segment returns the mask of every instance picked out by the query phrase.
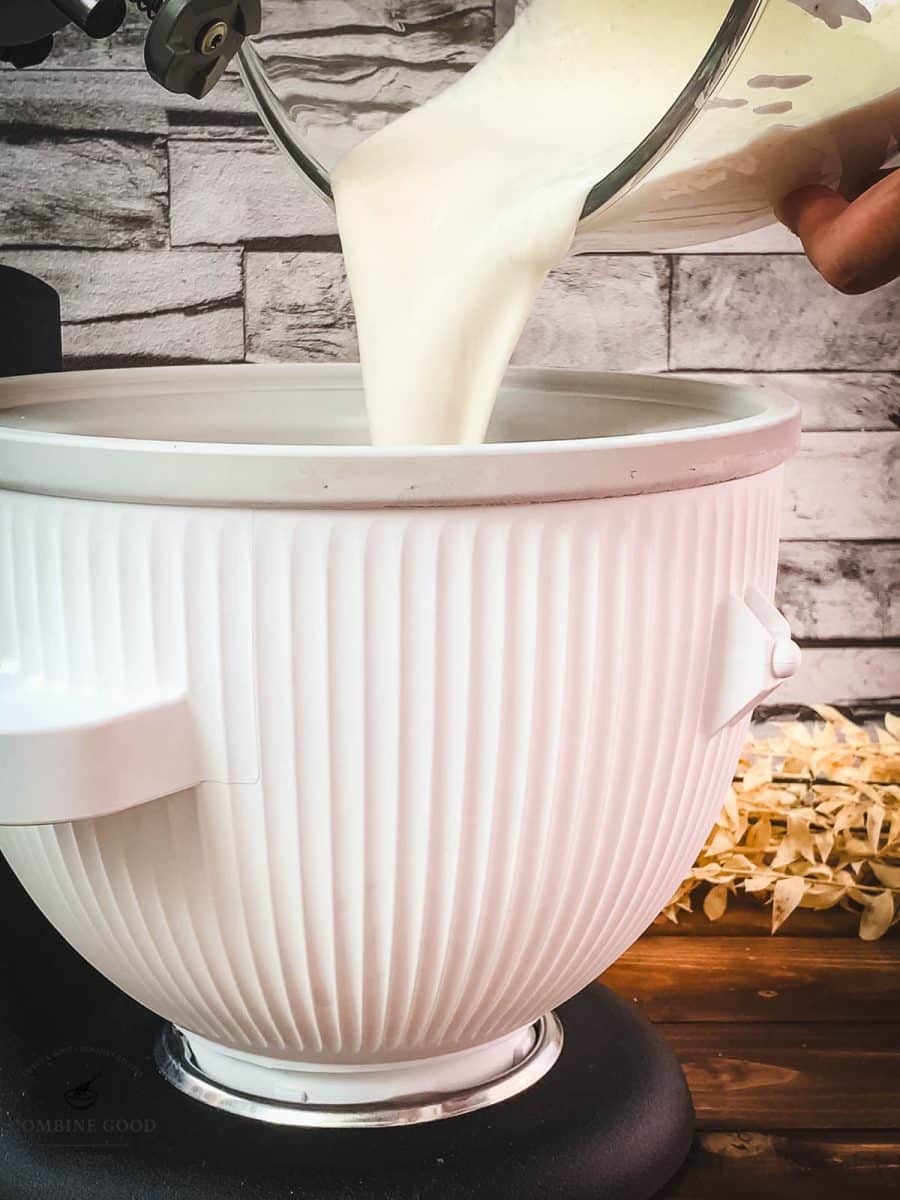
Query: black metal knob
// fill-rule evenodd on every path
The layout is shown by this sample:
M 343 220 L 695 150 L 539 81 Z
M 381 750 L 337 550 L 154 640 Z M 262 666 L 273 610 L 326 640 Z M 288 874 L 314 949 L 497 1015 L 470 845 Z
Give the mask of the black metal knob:
M 164 0 L 152 23 L 145 45 L 145 62 L 152 77 L 170 92 L 188 94 L 200 100 L 216 84 L 246 37 L 259 31 L 261 24 L 261 0 Z

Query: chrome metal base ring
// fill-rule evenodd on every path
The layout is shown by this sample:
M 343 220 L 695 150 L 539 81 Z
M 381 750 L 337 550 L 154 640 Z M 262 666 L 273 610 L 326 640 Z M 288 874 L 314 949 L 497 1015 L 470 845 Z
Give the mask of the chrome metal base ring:
M 301 1128 L 380 1128 L 416 1125 L 450 1118 L 493 1106 L 523 1093 L 539 1082 L 555 1064 L 563 1048 L 563 1028 L 555 1013 L 551 1012 L 536 1022 L 534 1043 L 528 1054 L 515 1066 L 488 1082 L 454 1092 L 413 1095 L 387 1103 L 348 1105 L 316 1105 L 283 1102 L 251 1095 L 228 1088 L 205 1075 L 195 1061 L 186 1038 L 170 1024 L 164 1027 L 155 1046 L 155 1062 L 163 1077 L 177 1089 L 197 1101 L 226 1112 L 273 1125 Z

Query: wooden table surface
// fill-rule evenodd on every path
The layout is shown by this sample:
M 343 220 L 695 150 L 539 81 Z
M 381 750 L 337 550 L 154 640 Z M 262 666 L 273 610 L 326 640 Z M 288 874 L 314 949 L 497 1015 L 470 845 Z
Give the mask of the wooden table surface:
M 658 1024 L 682 1061 L 694 1098 L 699 1128 L 694 1152 L 686 1168 L 663 1194 L 664 1200 L 863 1200 L 900 1196 L 900 938 L 897 926 L 881 943 L 867 944 L 855 937 L 855 922 L 849 914 L 796 914 L 784 932 L 773 938 L 768 933 L 768 914 L 746 904 L 715 925 L 695 916 L 677 928 L 660 922 L 602 979 Z

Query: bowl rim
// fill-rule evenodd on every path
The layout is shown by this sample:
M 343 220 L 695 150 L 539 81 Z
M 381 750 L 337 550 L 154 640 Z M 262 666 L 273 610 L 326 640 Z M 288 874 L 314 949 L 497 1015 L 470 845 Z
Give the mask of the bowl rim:
M 695 487 L 757 474 L 777 467 L 793 454 L 799 441 L 800 419 L 798 404 L 781 391 L 681 375 L 624 374 L 513 366 L 505 377 L 503 390 L 652 402 L 721 414 L 722 421 L 671 430 L 553 440 L 491 442 L 477 445 L 391 446 L 178 441 L 79 434 L 0 424 L 0 489 L 74 498 L 138 503 L 240 507 L 405 507 L 472 505 L 612 497 Z M 128 401 L 173 393 L 214 394 L 218 391 L 359 390 L 362 382 L 358 363 L 242 364 L 116 368 L 0 379 L 0 411 L 111 395 Z

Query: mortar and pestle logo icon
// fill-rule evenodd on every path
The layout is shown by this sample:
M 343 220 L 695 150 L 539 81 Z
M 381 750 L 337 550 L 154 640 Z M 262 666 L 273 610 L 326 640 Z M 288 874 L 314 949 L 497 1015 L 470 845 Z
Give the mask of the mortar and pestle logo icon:
M 77 1111 L 86 1111 L 92 1108 L 99 1099 L 99 1094 L 93 1086 L 103 1073 L 99 1072 L 91 1078 L 64 1092 L 63 1097 L 65 1101 L 69 1106 Z

